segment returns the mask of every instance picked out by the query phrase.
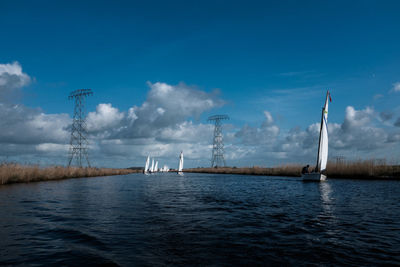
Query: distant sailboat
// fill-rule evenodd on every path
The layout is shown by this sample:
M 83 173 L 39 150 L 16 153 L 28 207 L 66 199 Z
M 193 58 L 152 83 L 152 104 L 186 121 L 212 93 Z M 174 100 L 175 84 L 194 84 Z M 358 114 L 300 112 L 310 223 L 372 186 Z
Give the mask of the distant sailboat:
M 152 162 L 150 169 L 150 172 L 153 173 L 154 171 L 154 159 L 153 157 Z
M 183 165 L 184 161 L 183 157 L 183 153 L 182 150 L 179 157 L 179 161 L 178 172 L 179 174 L 183 174 L 182 169 L 183 171 Z
M 162 172 L 169 172 L 169 169 L 167 165 L 165 165 L 159 170 Z
M 317 164 L 314 172 L 310 173 L 302 174 L 303 181 L 321 181 L 326 180 L 327 176 L 325 175 L 328 158 L 328 130 L 327 126 L 328 112 L 328 105 L 331 100 L 329 91 L 327 91 L 326 99 L 325 104 L 322 110 L 321 123 L 320 128 L 319 143 L 317 160 Z
M 155 164 L 154 170 L 152 171 L 157 172 L 158 172 L 158 161 L 156 161 Z
M 144 171 L 145 174 L 147 174 L 149 170 L 150 159 L 149 155 L 146 160 Z

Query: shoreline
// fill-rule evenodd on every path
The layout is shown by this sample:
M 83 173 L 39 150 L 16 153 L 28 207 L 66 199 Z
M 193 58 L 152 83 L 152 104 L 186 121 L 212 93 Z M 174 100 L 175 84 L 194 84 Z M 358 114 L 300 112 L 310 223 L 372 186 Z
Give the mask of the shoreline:
M 84 178 L 106 176 L 125 175 L 133 173 L 143 173 L 142 169 L 132 168 L 123 169 L 86 167 L 85 168 L 56 166 L 46 167 L 40 167 L 36 165 L 23 165 L 15 163 L 2 163 L 0 166 L 0 185 L 46 181 L 53 181 L 77 178 Z M 400 181 L 400 165 L 387 165 L 384 163 L 378 163 L 372 159 L 368 161 L 342 162 L 328 162 L 326 175 L 331 179 L 345 179 L 368 180 L 393 180 Z M 274 176 L 297 177 L 301 177 L 301 172 L 302 166 L 298 164 L 290 164 L 268 168 L 255 166 L 251 167 L 229 167 L 207 168 L 188 168 L 183 170 L 183 172 L 190 173 L 226 174 L 237 175 Z
M 45 181 L 53 181 L 77 178 L 86 178 L 104 176 L 126 175 L 133 173 L 139 173 L 139 170 L 125 169 L 106 168 L 84 167 L 86 168 L 57 166 L 47 167 L 41 167 L 34 165 L 23 165 L 11 163 L 0 164 L 0 186 L 3 185 L 21 183 L 27 183 Z
M 327 177 L 333 179 L 345 179 L 368 180 L 400 180 L 400 166 L 396 165 L 375 165 L 370 162 L 354 162 L 356 163 L 338 164 L 331 164 L 327 169 Z M 242 167 L 238 168 L 234 167 L 204 168 L 192 168 L 184 169 L 183 172 L 192 173 L 226 174 L 241 175 L 268 176 L 301 177 L 301 173 L 302 165 L 287 165 L 284 166 L 268 168 L 258 167 Z

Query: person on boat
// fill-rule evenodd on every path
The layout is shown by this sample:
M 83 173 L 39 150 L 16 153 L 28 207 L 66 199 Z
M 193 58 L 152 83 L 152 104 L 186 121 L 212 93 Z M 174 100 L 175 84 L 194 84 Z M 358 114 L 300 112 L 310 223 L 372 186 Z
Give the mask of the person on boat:
M 304 166 L 302 170 L 302 174 L 310 173 L 309 169 L 309 165 L 305 166 Z

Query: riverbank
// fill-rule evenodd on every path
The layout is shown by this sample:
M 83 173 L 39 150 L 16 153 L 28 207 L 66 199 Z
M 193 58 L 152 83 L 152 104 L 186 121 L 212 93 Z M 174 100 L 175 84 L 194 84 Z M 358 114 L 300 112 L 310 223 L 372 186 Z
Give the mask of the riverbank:
M 91 167 L 89 168 L 67 167 L 58 166 L 48 167 L 41 168 L 41 167 L 34 165 L 23 165 L 12 163 L 4 163 L 0 165 L 0 184 L 24 183 L 31 182 L 45 181 L 66 179 L 71 178 L 77 178 L 101 176 L 123 175 L 132 173 L 136 173 L 141 172 L 140 170 L 124 169 L 102 168 L 95 168 Z
M 367 160 L 365 161 L 343 162 L 329 162 L 327 168 L 327 176 L 330 178 L 357 179 L 385 179 L 400 180 L 400 165 L 389 165 L 372 160 Z M 230 174 L 253 175 L 278 176 L 300 177 L 301 175 L 302 165 L 296 164 L 290 164 L 269 168 L 257 167 L 242 167 L 238 168 L 234 167 L 204 168 L 200 168 L 184 169 L 184 172 L 201 173 Z

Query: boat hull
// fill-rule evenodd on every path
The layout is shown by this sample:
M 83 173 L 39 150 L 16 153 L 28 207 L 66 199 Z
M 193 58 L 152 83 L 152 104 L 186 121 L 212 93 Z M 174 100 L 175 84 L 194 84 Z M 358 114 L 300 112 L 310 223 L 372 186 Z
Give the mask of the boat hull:
M 319 173 L 305 173 L 307 174 L 302 174 L 302 180 L 305 181 L 323 181 L 327 179 L 326 175 Z

